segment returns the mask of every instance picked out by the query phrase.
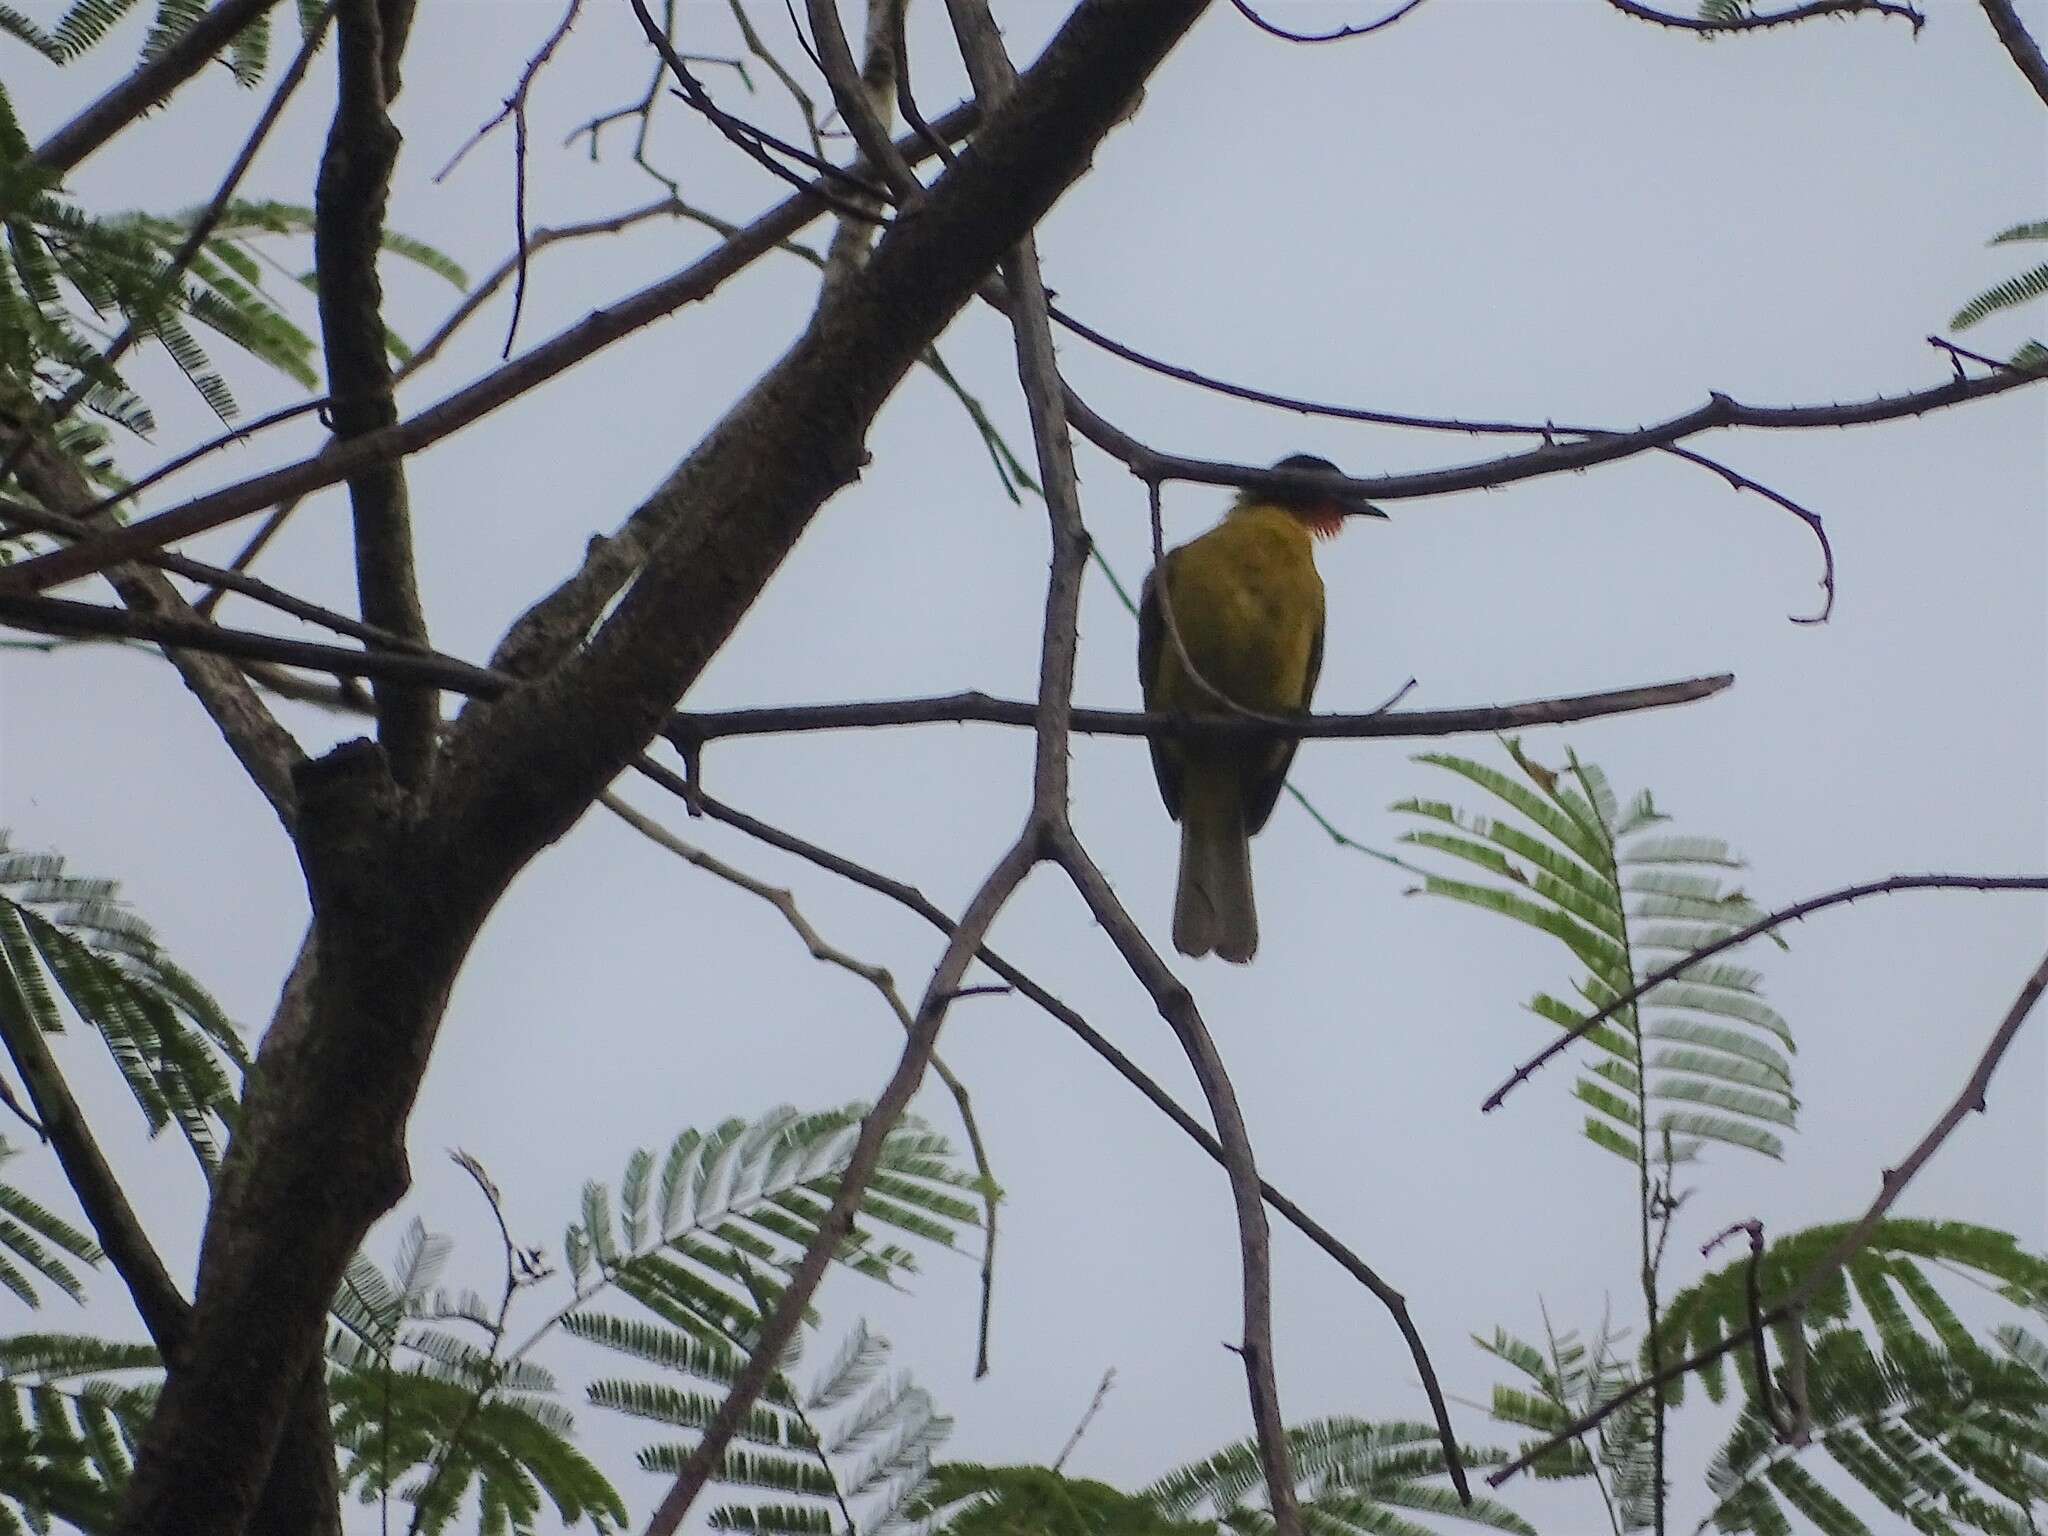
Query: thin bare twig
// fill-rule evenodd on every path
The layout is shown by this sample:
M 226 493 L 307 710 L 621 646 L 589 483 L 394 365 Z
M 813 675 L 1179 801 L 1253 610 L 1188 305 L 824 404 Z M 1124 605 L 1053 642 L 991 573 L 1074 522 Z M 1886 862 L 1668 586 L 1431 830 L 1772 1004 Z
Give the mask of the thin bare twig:
M 1863 1215 L 1804 1276 L 1788 1297 L 1770 1308 L 1759 1320 L 1725 1336 L 1714 1345 L 1636 1383 L 1490 1474 L 1487 1483 L 1497 1488 L 1559 1446 L 1579 1438 L 1638 1397 L 1656 1390 L 1746 1344 L 1755 1327 L 1767 1327 L 1800 1316 L 1834 1275 L 1865 1245 L 1908 1184 L 1969 1113 L 1985 1111 L 1988 1085 L 2018 1031 L 2048 986 L 2048 956 L 2044 956 L 2026 982 L 1985 1048 L 1961 1092 L 1898 1167 L 1883 1172 L 1879 1194 Z
M 1559 436 L 1594 440 L 1619 436 L 1615 429 L 1553 422 L 1536 423 L 1426 416 L 1342 405 L 1272 392 L 1236 383 L 1142 352 L 1054 308 L 1053 317 L 1065 328 L 1107 352 L 1144 369 L 1223 396 L 1309 416 L 1410 429 L 1480 435 L 1540 437 L 1548 445 L 1555 445 Z M 1823 603 L 1817 615 L 1792 617 L 1795 623 L 1821 623 L 1830 616 L 1835 597 L 1835 566 L 1833 549 L 1820 516 L 1768 486 L 1696 451 L 1668 444 L 1659 450 L 1716 474 L 1736 490 L 1757 493 L 1800 518 L 1814 535 L 1823 556 Z M 1157 482 L 1148 480 L 1148 488 L 1156 494 Z M 1114 455 L 1117 447 L 1103 444 Z
M 1056 1474 L 1060 1472 L 1085 1435 L 1092 1422 L 1099 1412 L 1115 1380 L 1116 1371 L 1113 1366 L 1106 1369 L 1086 1409 L 1059 1453 L 1051 1464 L 1051 1470 Z
M 584 0 L 571 0 L 553 32 L 527 61 L 512 96 L 506 99 L 500 112 L 481 126 L 433 179 L 437 185 L 453 172 L 462 159 L 503 121 L 511 119 L 514 133 L 514 200 L 517 273 L 511 314 L 501 358 L 510 358 L 525 297 L 530 250 L 527 224 L 528 100 L 533 83 L 577 21 Z
M 1783 925 L 1822 910 L 1870 896 L 1917 890 L 2048 891 L 2048 876 L 1987 876 L 1932 873 L 1894 876 L 1839 889 L 1781 908 L 1655 971 L 1637 985 L 1574 1026 L 1522 1064 L 1481 1106 L 1484 1113 L 1498 1108 L 1509 1093 L 1580 1038 L 1660 986 L 1679 977 L 1702 962 Z
M 1371 34 L 1392 26 L 1419 7 L 1424 0 L 1407 0 L 1390 13 L 1372 22 L 1345 26 L 1323 33 L 1298 33 L 1279 26 L 1264 17 L 1245 0 L 1230 0 L 1237 12 L 1261 31 L 1286 41 L 1302 44 L 1330 43 Z
M 1731 1225 L 1701 1245 L 1701 1256 L 1710 1256 L 1723 1242 L 1739 1233 L 1747 1235 L 1749 1252 L 1745 1270 L 1745 1299 L 1752 1349 L 1752 1372 L 1755 1378 L 1758 1403 L 1766 1419 L 1781 1442 L 1792 1443 L 1796 1426 L 1782 1415 L 1777 1404 L 1769 1360 L 1767 1335 L 1763 1321 L 1764 1309 L 1761 1294 L 1760 1268 L 1765 1249 L 1764 1230 L 1761 1220 L 1752 1218 Z
M 680 85 L 682 98 L 716 127 L 723 136 L 772 174 L 845 217 L 874 222 L 876 215 L 870 210 L 828 189 L 827 183 L 846 185 L 879 200 L 887 201 L 884 189 L 737 118 L 717 106 L 646 9 L 645 0 L 628 0 L 645 34 Z M 769 147 L 811 166 L 822 176 L 822 181 L 808 182 L 768 153 Z
M 917 1025 L 888 969 L 868 963 L 825 941 L 803 914 L 789 889 L 770 885 L 679 838 L 662 825 L 639 812 L 611 790 L 600 795 L 601 804 L 633 829 L 686 862 L 762 899 L 778 911 L 814 958 L 865 980 L 880 993 L 908 1035 Z M 974 1376 L 978 1379 L 988 1374 L 999 1187 L 965 1085 L 935 1050 L 931 1057 L 931 1069 L 952 1096 L 977 1169 L 985 1204 L 985 1225 L 981 1272 L 982 1295 Z M 954 1001 L 977 989 L 955 988 Z

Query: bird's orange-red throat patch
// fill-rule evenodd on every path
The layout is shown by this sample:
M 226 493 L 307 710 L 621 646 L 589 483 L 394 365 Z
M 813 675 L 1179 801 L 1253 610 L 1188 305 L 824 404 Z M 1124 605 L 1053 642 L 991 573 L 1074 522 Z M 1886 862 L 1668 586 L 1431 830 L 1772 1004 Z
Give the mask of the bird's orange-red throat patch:
M 1326 502 L 1299 514 L 1318 540 L 1327 540 L 1336 537 L 1343 529 L 1348 514 L 1336 504 Z

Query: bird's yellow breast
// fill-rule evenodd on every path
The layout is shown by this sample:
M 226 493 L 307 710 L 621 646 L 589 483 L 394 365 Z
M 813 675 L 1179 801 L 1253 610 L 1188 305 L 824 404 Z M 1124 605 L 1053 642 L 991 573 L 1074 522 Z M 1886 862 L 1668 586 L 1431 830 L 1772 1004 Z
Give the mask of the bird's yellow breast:
M 1239 705 L 1264 713 L 1288 713 L 1306 706 L 1313 652 L 1324 621 L 1324 587 L 1314 565 L 1311 534 L 1299 519 L 1282 508 L 1253 504 L 1237 507 L 1217 528 L 1169 554 L 1162 567 L 1165 592 L 1190 659 L 1201 676 Z M 1155 679 L 1147 679 L 1146 704 L 1151 709 L 1195 713 L 1215 711 L 1215 704 L 1187 679 L 1170 637 L 1163 637 Z

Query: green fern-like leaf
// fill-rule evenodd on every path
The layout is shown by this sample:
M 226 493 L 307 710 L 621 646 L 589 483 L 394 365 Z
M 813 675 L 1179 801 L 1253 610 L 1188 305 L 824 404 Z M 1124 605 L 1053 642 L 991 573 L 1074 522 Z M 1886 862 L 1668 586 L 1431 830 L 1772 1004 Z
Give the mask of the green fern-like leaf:
M 247 1051 L 217 1003 L 162 951 L 145 922 L 115 900 L 110 884 L 67 876 L 55 857 L 14 854 L 0 834 L 0 1018 L 50 1034 L 64 1031 L 66 1010 L 99 1032 L 154 1133 L 174 1123 L 208 1169 L 219 1159 L 219 1132 L 234 1112 L 236 1092 L 227 1070 L 247 1067 Z
M 1759 910 L 1741 892 L 1724 888 L 1721 873 L 1741 864 L 1719 839 L 1662 831 L 1668 819 L 1646 790 L 1623 802 L 1599 768 L 1568 753 L 1564 767 L 1549 768 L 1509 741 L 1510 772 L 1445 753 L 1424 754 L 1416 760 L 1458 775 L 1516 813 L 1512 821 L 1471 814 L 1443 802 L 1411 797 L 1393 808 L 1433 824 L 1403 835 L 1405 843 L 1439 852 L 1493 877 L 1489 882 L 1427 874 L 1422 890 L 1516 920 L 1561 942 L 1585 971 L 1575 985 L 1588 1004 L 1601 1009 L 1663 963 L 1670 950 L 1688 951 L 1754 920 Z M 1714 963 L 1657 988 L 1596 1031 L 1586 1044 L 1607 1057 L 1586 1067 L 1572 1093 L 1596 1113 L 1584 1124 L 1588 1140 L 1644 1171 L 1650 1160 L 1688 1161 L 1710 1142 L 1781 1157 L 1781 1131 L 1796 1124 L 1789 1024 L 1759 996 L 1755 970 Z M 1562 1028 L 1577 1029 L 1589 1011 L 1541 992 L 1528 1005 L 1538 1016 Z
M 1957 330 L 1965 329 L 1995 313 L 2015 308 L 2048 294 L 2048 263 L 2044 263 L 1989 288 L 1966 303 L 1951 317 L 1950 326 Z

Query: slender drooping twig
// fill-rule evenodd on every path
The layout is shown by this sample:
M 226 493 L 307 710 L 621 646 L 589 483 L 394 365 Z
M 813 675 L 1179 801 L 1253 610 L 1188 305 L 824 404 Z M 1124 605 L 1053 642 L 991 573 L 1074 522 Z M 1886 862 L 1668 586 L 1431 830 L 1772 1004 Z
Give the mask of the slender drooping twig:
M 1498 1108 L 1510 1092 L 1583 1036 L 1658 987 L 1677 978 L 1699 964 L 1741 944 L 1815 912 L 1870 896 L 1917 890 L 2048 891 L 2048 876 L 1989 876 L 1932 873 L 1894 876 L 1834 890 L 1774 911 L 1668 964 L 1566 1031 L 1526 1061 L 1481 1105 L 1486 1113 Z
M 433 179 L 437 185 L 447 178 L 471 149 L 488 137 L 500 124 L 509 119 L 513 123 L 514 139 L 515 286 L 511 314 L 501 358 L 510 358 L 525 297 L 530 250 L 527 219 L 528 101 L 534 81 L 575 25 L 584 0 L 571 0 L 555 28 L 525 64 L 512 96 L 506 99 L 499 113 L 480 126 Z
M 1268 20 L 1245 0 L 1230 0 L 1237 12 L 1263 32 L 1286 41 L 1302 44 L 1316 44 L 1336 42 L 1372 34 L 1394 25 L 1420 6 L 1424 0 L 1407 0 L 1385 16 L 1371 22 L 1344 26 L 1323 33 L 1301 33 L 1288 30 Z
M 879 992 L 907 1034 L 915 1030 L 915 1019 L 905 1003 L 891 973 L 826 942 L 803 914 L 790 890 L 765 883 L 678 837 L 661 824 L 643 815 L 612 791 L 599 796 L 602 804 L 634 830 L 692 865 L 764 900 L 779 912 L 814 958 L 862 978 Z M 982 1291 L 974 1375 L 978 1379 L 988 1374 L 994 1268 L 997 1234 L 998 1186 L 966 1086 L 935 1050 L 931 1057 L 931 1069 L 952 1096 L 975 1164 L 984 1199 L 984 1236 L 981 1266 Z M 957 988 L 954 1001 L 972 989 Z
M 1559 1446 L 1579 1438 L 1643 1394 L 1654 1391 L 1746 1344 L 1756 1328 L 1771 1326 L 1802 1314 L 1832 1277 L 1865 1245 L 1909 1183 L 1970 1112 L 1985 1112 L 1987 1087 L 2018 1031 L 2048 986 L 2048 955 L 2044 957 L 2026 981 L 1985 1048 L 1960 1093 L 1897 1167 L 1883 1170 L 1878 1198 L 1786 1296 L 1753 1322 L 1725 1336 L 1715 1344 L 1628 1387 L 1489 1475 L 1488 1484 L 1497 1488 Z

